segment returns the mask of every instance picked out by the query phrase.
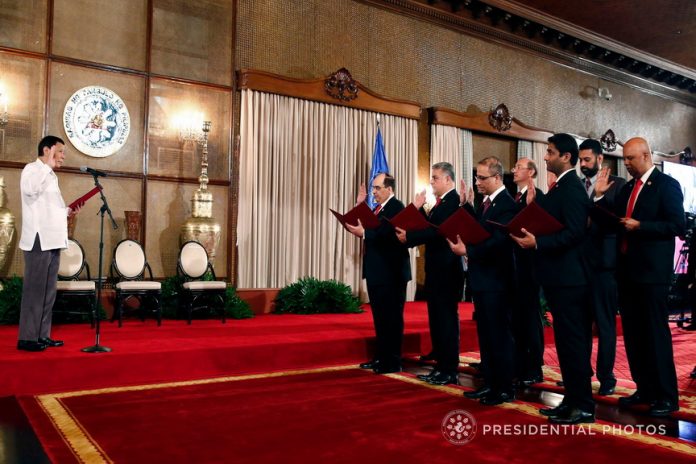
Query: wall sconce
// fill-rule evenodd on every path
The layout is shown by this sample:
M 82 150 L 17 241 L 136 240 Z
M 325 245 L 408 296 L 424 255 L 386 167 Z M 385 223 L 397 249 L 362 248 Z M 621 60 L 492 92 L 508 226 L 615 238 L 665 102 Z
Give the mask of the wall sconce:
M 206 123 L 209 131 L 210 127 L 210 122 L 205 122 L 202 113 L 199 112 L 195 113 L 183 113 L 177 116 L 174 121 L 174 125 L 177 129 L 180 142 L 184 144 L 191 142 L 199 144 L 203 142 L 204 135 L 206 131 L 205 127 Z
M 8 123 L 9 119 L 8 106 L 8 99 L 6 91 L 0 86 L 0 127 L 4 126 Z

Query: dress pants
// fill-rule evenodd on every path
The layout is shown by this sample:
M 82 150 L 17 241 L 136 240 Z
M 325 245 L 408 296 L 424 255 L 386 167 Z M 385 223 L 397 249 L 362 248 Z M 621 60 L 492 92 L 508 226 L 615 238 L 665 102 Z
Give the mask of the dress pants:
M 592 375 L 591 360 L 592 341 L 591 324 L 591 311 L 589 307 L 589 288 L 585 285 L 580 286 L 545 286 L 544 290 L 553 318 L 553 324 L 556 347 L 565 389 L 565 394 L 563 403 L 589 413 L 594 413 L 595 404 L 592 395 L 591 379 Z
M 427 302 L 430 332 L 436 364 L 435 369 L 448 374 L 456 374 L 459 363 L 460 337 L 460 326 L 458 312 L 458 305 L 461 298 L 462 278 L 461 272 L 457 279 L 430 280 L 426 282 Z
M 473 299 L 477 316 L 476 323 L 481 355 L 481 367 L 486 385 L 492 389 L 494 393 L 513 393 L 512 383 L 514 372 L 513 362 L 514 344 L 511 327 L 509 293 L 497 292 L 473 292 Z
M 541 314 L 540 293 L 540 286 L 530 279 L 523 281 L 519 280 L 518 288 L 515 294 L 515 300 L 512 311 L 512 324 L 515 349 L 514 363 L 516 376 L 521 380 L 543 375 L 542 371 L 544 346 L 543 323 Z
M 57 286 L 57 277 L 60 259 L 60 249 L 42 251 L 38 233 L 31 251 L 24 251 L 25 264 L 18 340 L 36 341 L 40 338 L 49 338 L 51 333 L 52 311 L 56 296 Z
M 602 383 L 612 383 L 616 380 L 613 373 L 616 351 L 616 315 L 618 304 L 618 294 L 614 270 L 594 270 L 591 279 L 591 293 L 593 316 L 598 332 L 598 348 L 596 364 L 596 372 L 598 380 Z
M 389 367 L 396 367 L 401 365 L 401 350 L 403 337 L 404 323 L 403 314 L 406 297 L 406 282 L 382 285 L 366 285 L 371 305 L 376 337 L 376 346 L 375 359 L 380 361 L 382 365 Z
M 668 285 L 651 285 L 632 281 L 628 279 L 619 279 L 619 290 L 621 306 L 620 312 L 627 356 L 632 377 L 641 395 L 649 400 L 669 401 L 677 405 L 678 397 L 677 379 L 675 369 L 671 334 L 668 324 Z

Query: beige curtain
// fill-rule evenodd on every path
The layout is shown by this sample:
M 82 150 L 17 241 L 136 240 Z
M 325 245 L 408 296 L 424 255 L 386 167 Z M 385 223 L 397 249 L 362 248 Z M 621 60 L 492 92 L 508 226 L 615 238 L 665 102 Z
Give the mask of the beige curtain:
M 536 181 L 537 187 L 541 189 L 545 194 L 547 191 L 547 174 L 546 165 L 544 158 L 548 144 L 540 142 L 533 142 L 532 158 L 536 165 L 538 169 L 538 173 Z
M 242 288 L 275 288 L 287 285 L 307 276 L 344 282 L 361 295 L 361 241 L 344 230 L 330 213 L 329 207 L 343 213 L 354 206 L 359 184 L 368 182 L 377 128 L 376 113 L 243 89 L 241 102 L 239 207 L 238 214 L 238 285 Z M 417 168 L 417 121 L 380 114 L 382 132 L 390 170 L 397 180 L 396 195 L 406 203 L 414 196 Z M 411 300 L 416 290 L 413 283 L 409 288 Z M 415 278 L 415 258 L 411 258 Z
M 457 189 L 459 189 L 459 179 L 463 178 L 468 185 L 473 185 L 473 141 L 471 131 L 458 128 L 457 127 L 435 124 L 431 126 L 431 165 L 440 162 L 448 162 L 453 165 L 457 177 L 456 182 Z

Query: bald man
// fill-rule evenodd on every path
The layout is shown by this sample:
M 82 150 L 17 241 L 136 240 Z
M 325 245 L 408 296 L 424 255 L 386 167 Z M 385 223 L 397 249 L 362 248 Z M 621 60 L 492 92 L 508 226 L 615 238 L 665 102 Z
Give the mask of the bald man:
M 637 386 L 636 392 L 619 400 L 619 406 L 624 407 L 648 403 L 650 416 L 666 416 L 679 409 L 677 383 L 670 330 L 668 324 L 668 291 L 673 272 L 674 238 L 684 233 L 685 225 L 682 191 L 677 181 L 655 169 L 649 144 L 644 138 L 632 138 L 625 143 L 623 149 L 624 163 L 632 179 L 619 191 L 614 212 L 622 218 L 617 234 L 618 253 L 617 260 L 617 279 L 625 346 L 632 377 Z M 612 186 L 609 169 L 604 168 L 599 176 L 595 188 L 598 203 L 602 206 L 606 199 L 601 197 Z

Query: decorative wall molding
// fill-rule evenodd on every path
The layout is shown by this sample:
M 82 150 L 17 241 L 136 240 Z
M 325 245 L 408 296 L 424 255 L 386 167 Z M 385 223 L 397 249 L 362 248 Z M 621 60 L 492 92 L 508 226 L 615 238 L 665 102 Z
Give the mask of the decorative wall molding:
M 548 139 L 553 133 L 546 130 L 532 127 L 524 124 L 516 118 L 510 116 L 510 128 L 502 132 L 494 127 L 490 122 L 490 116 L 500 107 L 505 105 L 499 105 L 497 109 L 490 112 L 468 113 L 462 113 L 450 109 L 438 107 L 429 108 L 430 123 L 452 126 L 477 132 L 482 132 L 512 138 L 546 143 Z
M 513 117 L 511 115 L 507 107 L 503 102 L 494 109 L 489 112 L 488 120 L 490 125 L 499 132 L 503 132 L 507 131 L 511 129 Z
M 303 80 L 286 77 L 257 70 L 242 69 L 237 72 L 237 89 L 249 89 L 342 106 L 388 114 L 413 119 L 420 119 L 421 107 L 418 103 L 403 100 L 399 100 L 381 96 L 373 92 L 357 81 L 345 79 L 351 74 L 343 68 L 336 73 L 316 79 Z M 344 88 L 341 94 L 344 98 L 338 97 L 328 92 L 327 82 L 335 82 L 331 86 L 331 92 L 335 92 L 341 81 Z M 336 76 L 341 73 L 340 81 L 338 77 L 332 80 L 332 76 Z M 354 95 L 351 99 L 345 95 Z
M 342 68 L 337 71 L 326 78 L 324 83 L 325 89 L 328 95 L 339 100 L 346 101 L 350 101 L 357 98 L 359 89 L 357 83 L 352 77 L 349 71 L 345 68 Z

